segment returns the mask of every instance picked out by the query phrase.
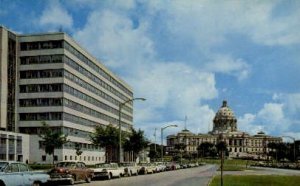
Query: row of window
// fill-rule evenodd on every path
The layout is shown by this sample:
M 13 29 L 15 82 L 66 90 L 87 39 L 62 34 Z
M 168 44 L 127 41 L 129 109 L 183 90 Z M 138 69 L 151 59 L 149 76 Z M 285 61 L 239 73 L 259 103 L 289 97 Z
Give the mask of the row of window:
M 62 131 L 63 133 L 68 135 L 69 136 L 74 136 L 83 138 L 90 139 L 90 134 L 92 133 L 84 131 L 72 128 L 66 127 L 62 127 Z
M 85 81 L 84 81 L 71 73 L 65 70 L 64 75 L 66 78 L 79 85 L 89 91 L 101 97 L 117 106 L 119 106 L 120 102 L 115 99 L 99 89 L 91 85 Z M 131 113 L 133 112 L 132 108 L 129 107 L 125 105 L 123 108 L 125 110 Z
M 129 99 L 128 98 L 111 86 L 93 74 L 81 66 L 71 59 L 67 57 L 65 57 L 65 63 L 91 80 L 101 86 L 107 90 L 120 98 L 125 101 L 125 100 Z
M 63 48 L 63 40 L 53 40 L 51 41 L 46 41 L 30 42 L 22 42 L 20 45 L 20 50 L 23 51 L 32 50 L 49 49 Z
M 64 85 L 64 92 L 66 92 L 85 101 L 98 107 L 103 109 L 104 110 L 112 113 L 116 115 L 120 114 L 119 113 L 119 110 L 113 108 L 85 94 L 67 85 Z M 132 121 L 132 117 L 126 114 L 122 113 L 122 118 L 124 118 L 130 121 Z
M 19 114 L 20 118 L 20 121 L 39 121 L 56 120 L 62 120 L 62 112 L 46 112 L 44 113 L 21 113 Z
M 87 156 L 74 156 L 74 158 L 73 160 L 73 156 L 65 156 L 64 160 L 67 161 L 67 160 L 84 161 L 96 161 L 103 162 L 105 161 L 105 157 L 101 157 Z M 43 155 L 41 158 L 41 160 L 45 162 L 46 160 L 46 155 Z M 56 154 L 54 157 L 54 161 L 58 161 L 58 158 Z
M 65 55 L 43 55 L 39 56 L 32 56 L 20 57 L 21 66 L 22 65 L 27 65 L 36 64 L 40 64 L 57 63 L 63 63 L 63 56 Z
M 20 107 L 30 107 L 47 106 L 62 106 L 63 104 L 63 99 L 61 98 L 37 98 L 33 99 L 20 99 L 19 101 Z
M 77 160 L 82 161 L 96 161 L 103 162 L 105 161 L 105 157 L 98 157 L 90 156 L 92 157 L 88 156 L 74 156 L 74 160 L 77 161 Z M 69 158 L 68 160 L 68 156 L 65 156 L 65 161 L 70 160 L 73 160 L 73 156 L 69 156 Z
M 64 44 L 64 48 L 68 50 L 68 51 L 74 55 L 79 59 L 89 66 L 97 72 L 106 79 L 108 80 L 118 87 L 128 95 L 132 97 L 133 95 L 133 93 L 126 88 L 121 84 L 113 78 L 107 73 L 102 69 L 95 64 L 95 63 L 88 59 L 88 58 L 73 47 L 67 42 L 65 40 Z
M 24 71 L 20 71 L 20 79 L 28 79 L 45 78 L 52 78 L 63 77 L 63 69 L 49 69 L 45 70 L 34 70 Z
M 101 124 L 87 119 L 80 117 L 67 113 L 63 113 L 63 120 L 68 121 L 72 123 L 74 123 L 87 126 L 93 127 L 97 125 L 101 125 Z
M 31 84 L 27 85 L 20 85 L 20 93 L 27 93 L 44 92 L 62 92 L 63 88 L 63 84 Z
M 76 110 L 83 113 L 87 114 L 94 117 L 99 118 L 110 123 L 118 124 L 118 119 L 108 116 L 102 113 L 89 108 L 75 102 L 70 100 L 64 99 L 64 106 L 68 107 L 74 110 Z
M 95 127 L 93 126 L 99 125 L 103 125 L 103 124 L 92 121 L 84 118 L 80 117 L 67 113 L 63 113 L 63 119 L 70 122 L 83 125 L 88 126 Z M 131 127 L 131 125 L 129 125 L 126 123 L 122 121 L 121 123 L 122 127 L 127 128 L 125 129 L 130 129 Z
M 75 149 L 77 143 L 78 147 L 82 150 L 95 151 L 100 151 L 101 148 L 99 146 L 91 144 L 83 143 L 72 142 L 68 142 L 64 144 L 63 147 L 63 148 L 68 149 Z

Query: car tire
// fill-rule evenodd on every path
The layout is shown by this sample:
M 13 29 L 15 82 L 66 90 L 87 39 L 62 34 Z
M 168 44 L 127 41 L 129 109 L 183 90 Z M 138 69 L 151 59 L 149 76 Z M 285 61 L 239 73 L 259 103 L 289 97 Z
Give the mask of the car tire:
M 69 181 L 70 186 L 71 185 L 74 185 L 75 184 L 75 180 L 73 176 Z
M 92 179 L 90 176 L 88 176 L 85 181 L 88 183 L 90 183 Z
M 110 180 L 112 177 L 111 173 L 108 173 L 107 180 Z
M 40 186 L 42 184 L 40 182 L 36 181 L 31 185 L 34 186 Z

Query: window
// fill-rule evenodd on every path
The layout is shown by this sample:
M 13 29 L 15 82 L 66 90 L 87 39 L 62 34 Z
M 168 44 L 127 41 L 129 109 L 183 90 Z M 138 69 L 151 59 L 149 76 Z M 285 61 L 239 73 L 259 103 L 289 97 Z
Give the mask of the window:
M 20 172 L 25 172 L 29 171 L 28 166 L 25 164 L 21 164 L 20 162 L 19 167 Z
M 42 161 L 46 161 L 46 156 L 44 154 L 42 157 Z
M 54 161 L 58 161 L 58 156 L 56 154 L 54 157 Z

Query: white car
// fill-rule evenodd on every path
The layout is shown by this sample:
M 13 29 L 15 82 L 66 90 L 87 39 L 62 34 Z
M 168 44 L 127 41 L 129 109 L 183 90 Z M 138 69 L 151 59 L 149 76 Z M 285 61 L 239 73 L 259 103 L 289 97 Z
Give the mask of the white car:
M 123 167 L 124 169 L 124 175 L 129 176 L 136 175 L 137 177 L 140 167 L 135 163 L 123 163 L 119 165 L 121 166 L 119 167 Z
M 156 166 L 156 172 L 161 172 L 166 171 L 166 165 L 162 162 L 157 162 L 153 164 Z
M 94 171 L 94 179 L 101 178 L 111 179 L 112 178 L 119 178 L 125 174 L 124 169 L 123 167 L 119 167 L 117 163 L 109 163 L 103 164 L 104 163 L 100 164 L 96 164 L 95 167 L 96 168 L 91 169 Z
M 3 186 L 20 186 L 18 185 L 27 186 L 33 186 L 31 185 L 38 186 L 44 184 L 50 179 L 50 177 L 46 172 L 38 171 L 31 171 L 27 164 L 19 162 L 5 161 L 1 161 L 0 164 L 0 185 Z

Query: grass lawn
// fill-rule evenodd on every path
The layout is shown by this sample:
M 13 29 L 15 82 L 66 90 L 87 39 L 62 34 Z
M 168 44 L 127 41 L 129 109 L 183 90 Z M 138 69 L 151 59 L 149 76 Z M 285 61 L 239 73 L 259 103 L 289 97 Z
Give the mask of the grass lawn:
M 250 165 L 252 161 L 242 160 L 238 160 L 232 159 L 234 160 L 229 160 L 225 159 L 224 162 L 223 170 L 226 171 L 240 171 L 252 169 L 251 167 L 250 169 Z M 218 165 L 220 164 L 220 160 L 212 159 L 206 159 L 202 161 L 205 161 L 207 163 L 218 164 Z M 247 164 L 247 169 L 246 167 Z M 218 170 L 220 170 L 219 168 Z
M 296 186 L 300 185 L 300 176 L 291 176 L 271 175 L 225 175 L 223 178 L 223 185 L 226 186 L 286 186 Z M 210 185 L 211 186 L 219 186 L 220 184 L 220 176 L 215 176 Z

